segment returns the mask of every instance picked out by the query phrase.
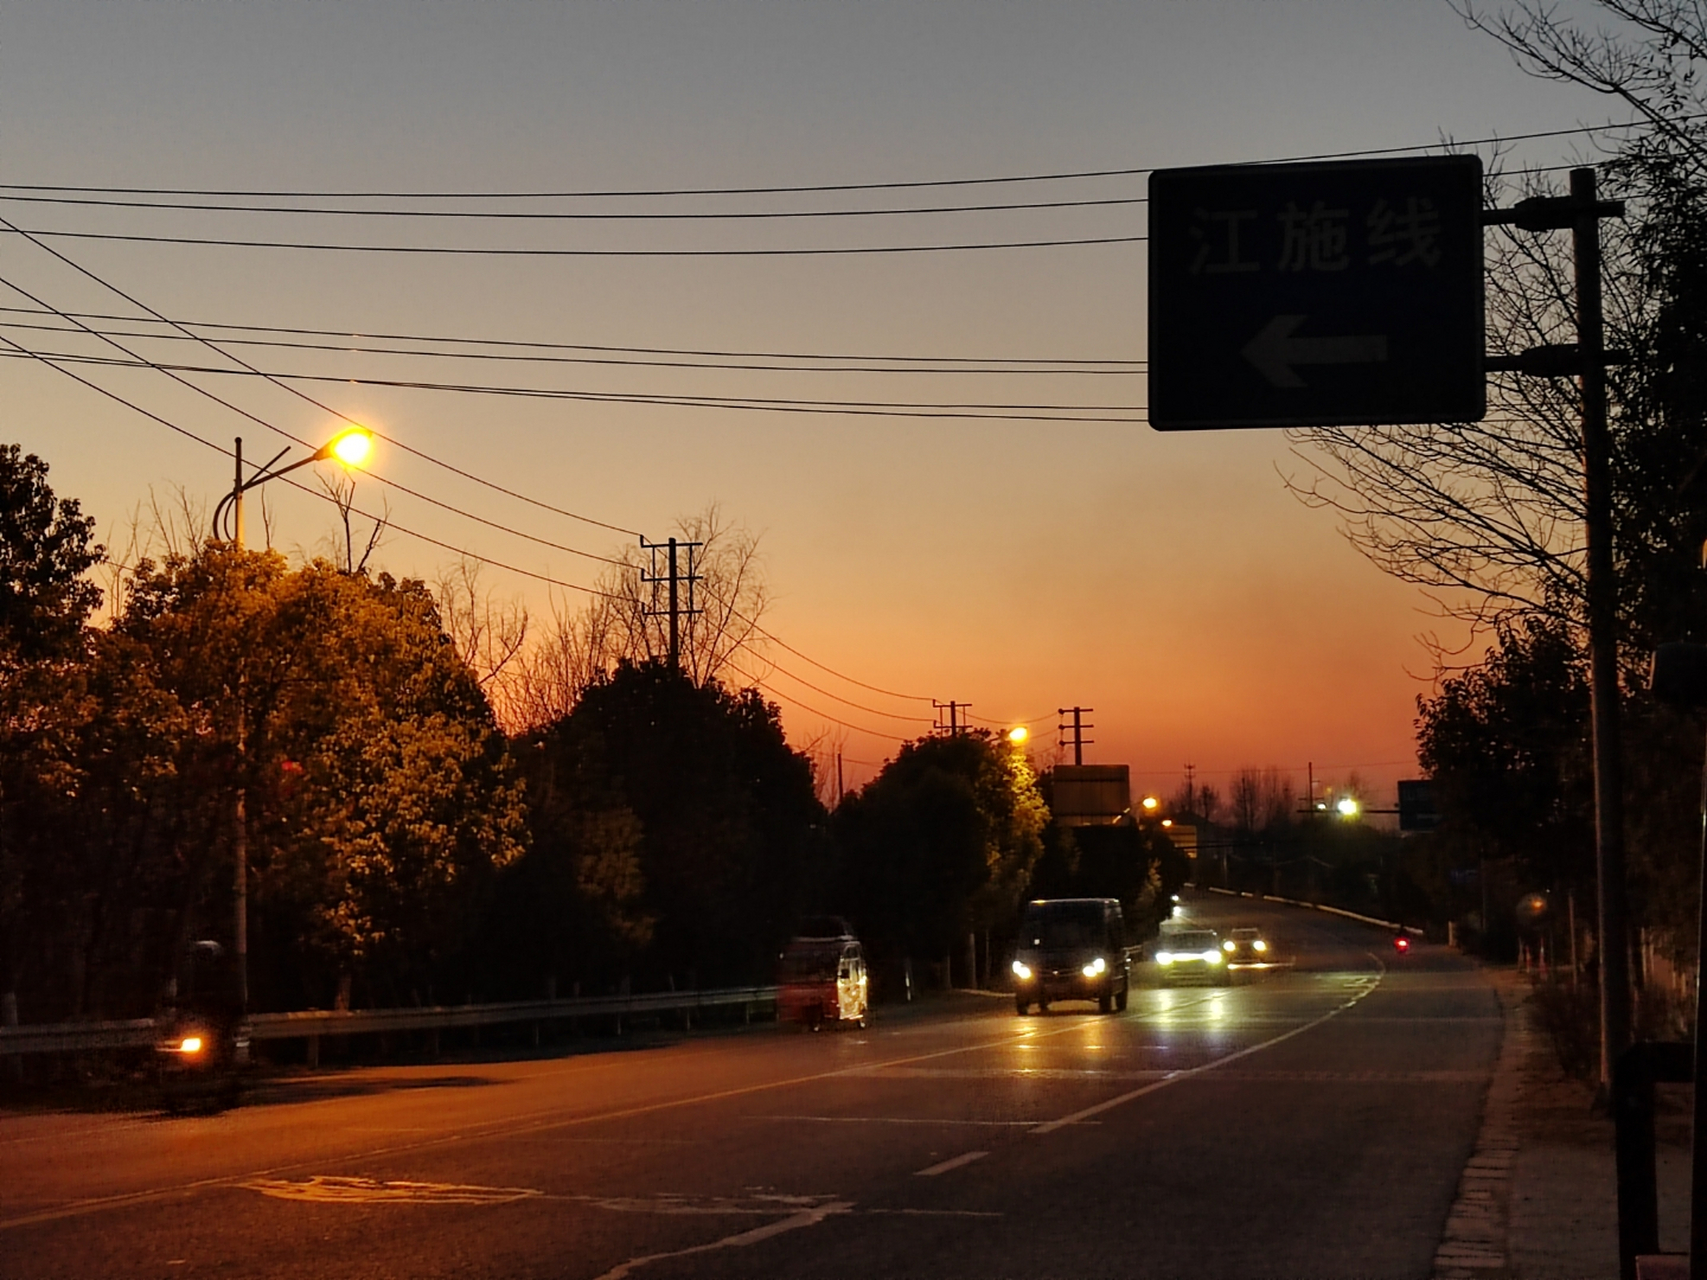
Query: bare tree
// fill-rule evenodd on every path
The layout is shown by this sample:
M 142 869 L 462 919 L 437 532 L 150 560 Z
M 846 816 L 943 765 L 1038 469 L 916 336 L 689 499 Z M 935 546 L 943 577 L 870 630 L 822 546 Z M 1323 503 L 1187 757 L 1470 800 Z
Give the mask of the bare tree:
M 614 666 L 621 652 L 616 600 L 603 594 L 594 596 L 583 610 L 576 612 L 554 596 L 550 625 L 516 655 L 498 712 L 506 728 L 513 734 L 544 727 L 568 716 L 587 688 L 605 676 Z
M 321 487 L 334 504 L 339 514 L 341 536 L 333 535 L 334 558 L 344 572 L 353 574 L 365 572 L 382 539 L 389 520 L 389 501 L 385 504 L 379 517 L 371 520 L 371 526 L 364 538 L 359 538 L 352 517 L 355 492 L 354 477 L 340 474 L 330 478 L 323 475 L 318 477 Z M 271 545 L 271 517 L 264 514 L 268 545 Z M 359 554 L 355 550 L 359 542 L 363 549 Z
M 1292 820 L 1293 796 L 1293 779 L 1273 766 L 1265 769 L 1246 767 L 1235 776 L 1229 790 L 1227 805 L 1234 826 L 1241 834 L 1273 833 L 1289 825 Z
M 441 571 L 433 589 L 443 629 L 496 708 L 508 691 L 505 676 L 522 650 L 528 631 L 528 612 L 520 599 L 503 600 L 481 583 L 481 563 L 464 557 L 453 566 Z
M 1490 380 L 1490 414 L 1481 422 L 1359 428 L 1307 427 L 1289 432 L 1293 455 L 1305 468 L 1285 477 L 1286 485 L 1308 505 L 1334 510 L 1350 543 L 1385 572 L 1426 589 L 1442 616 L 1471 622 L 1473 636 L 1514 615 L 1541 614 L 1579 625 L 1585 584 L 1579 395 L 1573 379 L 1497 374 Z M 1487 306 L 1489 347 L 1495 354 L 1516 354 L 1534 346 L 1575 343 L 1573 276 L 1565 237 L 1502 227 L 1488 243 Z M 1608 229 L 1606 314 L 1610 346 L 1638 347 L 1653 304 L 1636 264 L 1630 236 Z M 1544 191 L 1536 182 L 1515 190 L 1496 175 L 1489 181 L 1490 204 Z M 1615 406 L 1624 402 L 1625 380 L 1614 374 L 1609 383 Z
M 1289 436 L 1303 469 L 1285 480 L 1304 502 L 1337 511 L 1350 543 L 1386 572 L 1426 589 L 1444 616 L 1472 623 L 1468 644 L 1515 616 L 1541 615 L 1562 621 L 1580 635 L 1585 587 L 1579 396 L 1573 379 L 1499 375 L 1492 380 L 1489 417 L 1483 422 L 1378 428 L 1311 428 Z M 1619 575 L 1627 604 L 1642 591 L 1639 574 L 1625 572 L 1632 557 L 1652 554 L 1685 527 L 1683 491 L 1702 466 L 1688 427 L 1656 446 L 1630 447 L 1632 436 L 1653 436 L 1654 385 L 1672 372 L 1653 357 L 1655 324 L 1672 293 L 1666 256 L 1676 247 L 1677 228 L 1695 225 L 1707 177 L 1707 5 L 1701 0 L 1597 0 L 1610 25 L 1590 28 L 1538 0 L 1515 0 L 1491 10 L 1473 0 L 1449 0 L 1469 25 L 1499 40 L 1532 75 L 1590 87 L 1634 111 L 1640 127 L 1607 134 L 1609 193 L 1626 198 L 1630 220 L 1602 224 L 1607 345 L 1633 353 L 1633 363 L 1609 374 Z M 1487 301 L 1490 350 L 1513 355 L 1536 345 L 1575 343 L 1574 282 L 1567 237 L 1504 227 L 1489 237 Z M 1496 155 L 1488 202 L 1557 192 L 1535 176 L 1518 185 L 1500 178 Z M 1620 610 L 1628 629 L 1634 610 Z
M 693 554 L 692 569 L 698 579 L 690 591 L 694 611 L 679 616 L 680 662 L 685 673 L 698 684 L 720 678 L 741 650 L 746 650 L 744 669 L 734 668 L 738 678 L 763 678 L 755 663 L 762 655 L 760 619 L 769 601 L 758 552 L 759 538 L 743 526 L 728 523 L 715 502 L 699 514 L 677 521 L 678 541 L 699 544 Z M 614 595 L 623 636 L 622 656 L 634 661 L 665 659 L 669 653 L 670 623 L 667 607 L 667 588 L 652 571 L 651 557 L 639 548 L 628 548 L 621 568 L 608 572 L 599 585 Z M 678 601 L 684 611 L 690 600 L 684 589 Z M 689 565 L 679 558 L 679 571 L 685 575 Z

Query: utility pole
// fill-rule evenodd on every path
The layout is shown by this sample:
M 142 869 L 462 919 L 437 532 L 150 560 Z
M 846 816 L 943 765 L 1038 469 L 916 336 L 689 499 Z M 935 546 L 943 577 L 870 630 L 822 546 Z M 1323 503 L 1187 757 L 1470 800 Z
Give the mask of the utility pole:
M 1568 230 L 1572 231 L 1578 332 L 1576 345 L 1539 346 L 1512 357 L 1489 357 L 1484 368 L 1537 376 L 1577 376 L 1581 395 L 1586 559 L 1585 595 L 1589 638 L 1599 926 L 1598 967 L 1601 1002 L 1600 1073 L 1602 1090 L 1610 1090 L 1613 1066 L 1630 1042 L 1631 1015 L 1624 850 L 1617 637 L 1617 607 L 1605 377 L 1605 364 L 1627 357 L 1605 351 L 1599 225 L 1603 217 L 1623 217 L 1623 201 L 1599 201 L 1593 168 L 1572 169 L 1568 197 L 1529 197 L 1510 209 L 1486 211 L 1484 225 L 1514 225 L 1526 231 Z
M 234 799 L 233 833 L 234 875 L 234 955 L 240 1012 L 247 1014 L 249 995 L 247 961 L 248 944 L 247 879 L 246 756 L 246 714 L 240 669 L 237 697 L 236 753 L 237 777 Z M 233 546 L 240 553 L 244 546 L 244 523 L 243 500 L 244 491 L 242 439 L 238 436 L 234 441 Z
M 1075 706 L 1070 708 L 1058 708 L 1058 716 L 1064 717 L 1058 724 L 1058 731 L 1062 736 L 1059 741 L 1059 746 L 1066 747 L 1068 739 L 1065 735 L 1070 731 L 1074 755 L 1074 766 L 1083 765 L 1083 747 L 1094 743 L 1094 740 L 1083 737 L 1083 729 L 1095 728 L 1094 724 L 1083 721 L 1082 716 L 1095 708 Z M 1071 715 L 1071 723 L 1064 718 Z
M 838 750 L 836 754 L 836 797 L 838 805 L 846 793 L 843 781 L 843 761 L 842 752 Z
M 703 542 L 690 542 L 671 537 L 665 543 L 651 543 L 642 535 L 639 545 L 651 553 L 651 570 L 641 570 L 641 581 L 652 586 L 652 607 L 643 610 L 647 616 L 669 616 L 668 662 L 672 670 L 680 670 L 680 624 L 683 617 L 692 617 L 702 612 L 694 603 L 694 584 L 702 579 L 696 572 L 696 551 L 703 546 Z M 667 583 L 667 607 L 658 607 L 658 587 L 659 583 Z M 659 573 L 659 551 L 666 551 L 666 572 Z M 686 573 L 681 570 L 679 553 L 686 551 Z M 680 589 L 684 584 L 687 588 L 684 608 Z
M 1194 783 L 1195 767 L 1193 763 L 1188 762 L 1183 766 L 1186 774 L 1186 804 L 1188 813 L 1195 819 L 1196 815 L 1195 804 L 1195 790 Z M 1225 854 L 1223 860 L 1225 864 Z
M 938 733 L 946 731 L 949 736 L 956 736 L 963 732 L 966 726 L 962 722 L 962 717 L 972 704 L 953 701 L 939 702 L 933 699 L 933 708 L 937 713 L 935 728 Z M 946 710 L 948 717 L 947 725 L 943 723 L 943 714 Z

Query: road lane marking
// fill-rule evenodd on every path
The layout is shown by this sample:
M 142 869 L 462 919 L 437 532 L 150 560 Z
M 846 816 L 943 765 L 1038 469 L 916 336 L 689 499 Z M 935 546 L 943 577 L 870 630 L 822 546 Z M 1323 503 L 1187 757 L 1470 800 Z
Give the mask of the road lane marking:
M 988 1151 L 970 1151 L 915 1172 L 916 1177 L 934 1177 L 968 1165 L 988 1155 Z
M 1030 1132 L 1035 1135 L 1046 1135 L 1068 1126 L 1102 1114 L 1182 1081 L 1190 1079 L 1284 1042 L 1324 1024 L 1358 1003 L 1378 987 L 1387 970 L 1380 960 L 1370 953 L 1379 971 L 1365 989 L 1356 993 L 1348 1000 L 1317 1019 L 1267 1040 L 1197 1067 L 1178 1070 L 1159 1080 L 1049 1122 L 1034 1127 Z
M 769 1115 L 749 1118 L 758 1121 L 848 1124 L 879 1124 L 937 1126 L 1008 1127 L 1030 1128 L 1038 1123 L 1037 1119 L 1021 1120 L 988 1120 L 980 1119 L 853 1116 Z
M 618 1196 L 568 1195 L 550 1196 L 555 1200 L 578 1203 L 614 1212 L 655 1214 L 667 1216 L 776 1216 L 818 1207 L 834 1197 L 820 1195 L 805 1195 L 756 1194 L 743 1197 L 691 1196 L 659 1192 L 651 1196 Z
M 861 1073 L 873 1078 L 889 1080 L 910 1079 L 976 1080 L 1052 1080 L 1129 1081 L 1155 1079 L 1167 1074 L 1165 1069 L 1120 1070 L 1028 1067 L 977 1069 L 935 1068 L 913 1068 L 893 1069 Z
M 255 1170 L 105 1196 L 82 1198 L 0 1219 L 0 1231 L 142 1204 L 217 1189 L 234 1188 L 249 1180 L 301 1171 L 335 1158 L 341 1162 L 365 1161 L 428 1150 L 456 1143 L 511 1138 L 553 1130 L 623 1119 L 832 1079 L 850 1077 L 873 1068 L 900 1066 L 1049 1039 L 1081 1030 L 1088 1018 L 1074 1018 L 1047 1030 L 1029 1024 L 1020 1034 L 1008 1034 L 967 1045 L 897 1058 L 883 1062 L 817 1072 L 607 1111 L 565 1116 L 560 1108 L 456 1133 L 333 1156 L 321 1155 Z M 1207 993 L 1201 1000 L 1172 1008 L 1141 1011 L 1135 1021 L 1148 1021 L 1158 1016 L 1178 1016 L 1213 997 Z
M 696 1255 L 727 1248 L 747 1247 L 791 1231 L 816 1225 L 831 1215 L 846 1213 L 853 1209 L 853 1202 L 832 1201 L 827 1203 L 802 1210 L 779 1221 L 703 1244 L 682 1249 L 635 1257 L 621 1263 L 600 1275 L 596 1280 L 622 1280 L 635 1270 L 653 1262 Z
M 255 1190 L 268 1197 L 302 1202 L 348 1204 L 431 1204 L 482 1205 L 503 1204 L 542 1196 L 542 1192 L 535 1189 L 401 1181 L 383 1181 L 362 1177 L 315 1175 L 303 1181 L 276 1179 L 257 1179 L 240 1184 L 244 1189 Z

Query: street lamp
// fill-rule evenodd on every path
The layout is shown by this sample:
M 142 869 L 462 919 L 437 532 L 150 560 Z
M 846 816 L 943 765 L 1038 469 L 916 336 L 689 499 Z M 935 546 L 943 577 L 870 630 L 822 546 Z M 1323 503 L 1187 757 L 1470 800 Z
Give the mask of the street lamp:
M 351 426 L 333 437 L 310 455 L 275 471 L 274 467 L 289 449 L 282 450 L 245 482 L 243 478 L 242 438 L 237 438 L 234 443 L 235 474 L 233 487 L 216 508 L 212 522 L 214 535 L 219 538 L 224 527 L 225 539 L 241 550 L 244 544 L 243 496 L 247 491 L 313 463 L 335 459 L 348 467 L 363 466 L 372 451 L 373 435 L 365 427 Z
M 1024 744 L 1029 736 L 1029 731 L 1023 724 L 1010 729 L 1006 735 L 1008 741 L 1016 747 Z
M 1338 813 L 1345 818 L 1352 818 L 1357 816 L 1360 810 L 1360 804 L 1356 798 L 1350 795 L 1340 798 L 1335 807 Z
M 1153 795 L 1147 795 L 1142 798 L 1141 805 L 1146 814 L 1153 814 L 1160 808 L 1160 802 L 1159 798 Z
M 242 438 L 234 439 L 234 486 L 215 509 L 212 524 L 214 536 L 219 538 L 224 518 L 230 516 L 227 539 L 238 552 L 244 548 L 243 496 L 247 491 L 310 464 L 335 458 L 348 467 L 363 465 L 372 450 L 372 432 L 354 425 L 331 438 L 312 454 L 275 471 L 274 467 L 289 449 L 282 450 L 245 482 L 243 475 Z M 245 770 L 246 760 L 246 710 L 240 687 L 237 702 L 237 782 L 234 803 L 234 873 L 235 961 L 240 1007 L 246 1014 L 248 1005 L 247 944 L 247 830 Z

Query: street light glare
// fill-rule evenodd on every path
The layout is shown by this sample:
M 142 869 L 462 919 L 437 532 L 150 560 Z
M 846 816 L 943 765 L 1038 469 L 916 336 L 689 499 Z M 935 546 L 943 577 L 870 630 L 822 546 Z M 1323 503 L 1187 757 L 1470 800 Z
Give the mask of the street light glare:
M 1007 737 L 1010 742 L 1016 744 L 1020 744 L 1026 741 L 1029 735 L 1029 731 L 1024 725 L 1014 727 L 1008 732 Z
M 1345 817 L 1353 817 L 1358 813 L 1359 803 L 1354 797 L 1346 796 L 1338 801 L 1336 807 L 1338 812 Z
M 373 438 L 370 432 L 360 427 L 345 431 L 331 442 L 330 451 L 344 466 L 359 467 L 365 463 L 372 450 Z
M 1159 807 L 1160 803 L 1159 799 L 1152 795 L 1147 795 L 1141 800 L 1142 808 L 1148 812 L 1153 812 Z

